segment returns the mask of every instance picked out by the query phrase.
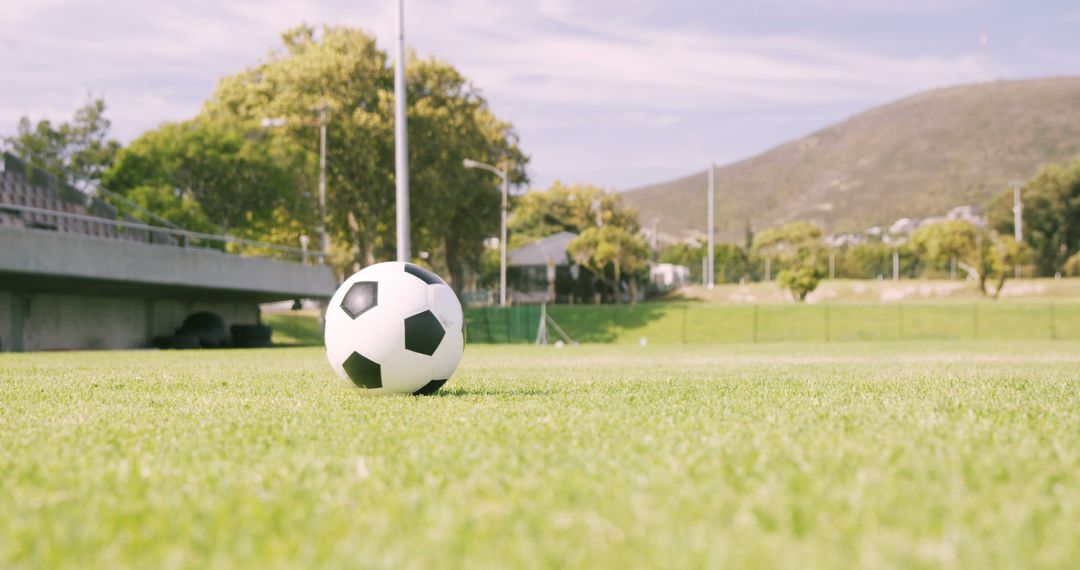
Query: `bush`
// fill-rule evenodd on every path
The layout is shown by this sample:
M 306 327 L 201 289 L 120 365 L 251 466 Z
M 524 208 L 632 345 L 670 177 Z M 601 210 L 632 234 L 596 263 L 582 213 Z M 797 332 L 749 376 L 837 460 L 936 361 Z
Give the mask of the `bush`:
M 1076 253 L 1067 259 L 1064 264 L 1064 271 L 1065 275 L 1072 277 L 1080 276 L 1080 253 Z
M 799 301 L 804 301 L 807 295 L 817 288 L 820 278 L 816 271 L 806 266 L 782 271 L 778 275 L 778 281 L 781 287 L 790 290 L 795 299 Z

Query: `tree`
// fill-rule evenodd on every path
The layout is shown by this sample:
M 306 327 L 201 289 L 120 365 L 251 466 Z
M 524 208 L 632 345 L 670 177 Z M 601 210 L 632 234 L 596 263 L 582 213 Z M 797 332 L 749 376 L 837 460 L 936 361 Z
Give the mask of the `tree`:
M 691 282 L 702 282 L 702 260 L 706 255 L 704 246 L 685 243 L 677 243 L 664 248 L 661 252 L 658 258 L 661 263 L 669 263 L 689 267 Z
M 636 302 L 637 294 L 636 275 L 648 267 L 649 249 L 644 239 L 624 228 L 614 225 L 605 225 L 601 227 L 589 227 L 569 244 L 568 249 L 575 262 L 592 273 L 598 279 L 612 287 L 616 305 L 621 302 L 621 288 L 625 276 L 630 276 L 629 285 L 631 302 Z
M 971 222 L 964 220 L 951 220 L 919 226 L 912 234 L 910 242 L 913 249 L 924 264 L 940 268 L 948 266 L 955 259 L 958 267 L 968 273 L 970 277 L 979 281 L 981 290 L 985 291 L 986 272 L 980 269 L 985 265 L 985 261 L 979 253 L 979 249 L 983 235 L 982 230 Z
M 735 244 L 729 243 L 721 243 L 716 245 L 714 253 L 714 264 L 718 273 L 718 281 L 727 283 L 738 282 L 742 277 L 750 275 L 749 258 L 744 249 Z M 680 243 L 666 247 L 660 254 L 659 261 L 689 267 L 692 282 L 701 282 L 702 260 L 707 254 L 705 246 Z
M 807 295 L 815 290 L 826 271 L 827 259 L 822 241 L 823 234 L 821 228 L 808 222 L 796 221 L 780 227 L 763 230 L 754 236 L 752 251 L 754 254 L 780 260 L 785 268 L 778 273 L 778 281 L 781 286 L 789 290 L 797 301 L 804 301 Z
M 993 296 L 996 300 L 1000 295 L 1006 280 L 1014 272 L 1014 268 L 1028 263 L 1031 259 L 1031 249 L 1025 244 L 1016 242 L 1013 236 L 1003 235 L 993 232 L 990 237 L 989 258 L 985 272 L 998 278 Z
M 847 247 L 841 253 L 838 260 L 838 273 L 848 277 L 867 279 L 873 279 L 880 275 L 887 275 L 891 273 L 892 256 L 893 248 L 879 241 L 868 241 Z
M 141 136 L 120 152 L 115 163 L 105 174 L 103 179 L 107 187 L 176 224 L 192 230 L 230 232 L 270 240 L 274 229 L 280 227 L 274 216 L 275 210 L 296 208 L 297 204 L 289 203 L 296 181 L 272 154 L 263 134 L 251 125 L 229 124 L 196 119 L 183 123 L 168 123 Z M 295 245 L 297 235 L 287 238 L 288 245 Z
M 980 292 L 988 296 L 987 282 L 996 277 L 998 281 L 993 297 L 998 296 L 1013 268 L 1029 260 L 1029 250 L 1010 236 L 1005 236 L 993 231 L 988 231 L 964 220 L 951 220 L 922 226 L 912 233 L 911 246 L 925 263 L 944 265 L 955 258 L 959 267 L 977 282 Z
M 415 220 L 412 231 L 416 247 L 435 253 L 433 265 L 445 267 L 450 276 L 451 285 L 460 292 L 467 269 L 480 270 L 484 238 L 498 234 L 500 224 L 501 180 L 489 172 L 463 168 L 465 158 L 508 167 L 512 185 L 528 182 L 524 167 L 529 162 L 518 146 L 518 139 L 512 125 L 495 117 L 478 91 L 453 67 L 439 59 L 413 60 L 409 66 L 409 124 L 411 184 L 411 213 Z
M 107 137 L 111 123 L 105 116 L 106 105 L 103 99 L 96 99 L 88 102 L 77 110 L 73 120 L 55 126 L 48 120 L 41 120 L 35 124 L 27 117 L 22 117 L 19 122 L 16 135 L 11 139 L 28 163 L 34 164 L 56 175 L 76 189 L 86 192 L 100 179 L 103 173 L 112 163 L 120 147 L 118 142 Z
M 805 301 L 806 297 L 818 287 L 821 277 L 811 266 L 798 266 L 793 269 L 786 269 L 780 272 L 778 276 L 778 282 L 782 288 L 788 289 L 796 300 L 800 301 Z
M 1080 158 L 1068 165 L 1050 164 L 1045 166 L 1021 188 L 1023 207 L 1023 239 L 1032 249 L 1032 259 L 1039 275 L 1050 276 L 1062 270 L 1066 260 L 1080 250 Z M 992 201 L 988 213 L 989 226 L 1002 234 L 1014 235 L 1013 190 L 1007 189 L 998 194 Z
M 204 106 L 203 117 L 213 120 L 255 122 L 265 118 L 286 117 L 287 126 L 270 132 L 278 156 L 299 155 L 308 195 L 312 196 L 317 175 L 318 139 L 314 125 L 319 112 L 327 112 L 328 226 L 339 267 L 351 270 L 394 256 L 395 195 L 393 74 L 387 54 L 378 48 L 373 37 L 352 28 L 299 26 L 282 34 L 284 47 L 258 66 L 222 80 L 211 100 Z M 527 157 L 521 152 L 513 126 L 496 118 L 477 89 L 450 65 L 436 59 L 420 60 L 410 55 L 407 83 L 409 129 L 411 238 L 415 253 L 428 252 L 427 260 L 416 260 L 449 272 L 451 284 L 460 291 L 466 269 L 479 267 L 483 238 L 497 234 L 501 196 L 500 181 L 489 173 L 463 169 L 464 157 L 495 164 L 510 163 L 512 182 L 524 183 Z
M 623 201 L 620 194 L 590 185 L 566 185 L 556 182 L 545 191 L 531 191 L 520 197 L 515 205 L 510 227 L 517 241 L 525 243 L 563 231 L 581 234 L 587 228 L 603 225 L 619 227 L 632 234 L 636 234 L 640 230 L 637 210 Z

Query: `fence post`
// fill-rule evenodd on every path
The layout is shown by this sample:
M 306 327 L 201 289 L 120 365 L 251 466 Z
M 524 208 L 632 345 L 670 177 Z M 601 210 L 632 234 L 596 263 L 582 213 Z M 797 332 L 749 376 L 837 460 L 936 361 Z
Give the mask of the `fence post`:
M 757 344 L 758 340 L 758 331 L 759 309 L 759 305 L 755 304 L 753 307 L 752 336 L 752 342 Z

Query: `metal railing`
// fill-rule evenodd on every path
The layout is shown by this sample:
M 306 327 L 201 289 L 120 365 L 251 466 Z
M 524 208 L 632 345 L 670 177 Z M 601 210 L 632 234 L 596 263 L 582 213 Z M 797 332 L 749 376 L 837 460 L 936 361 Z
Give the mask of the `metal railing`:
M 306 264 L 312 259 L 320 263 L 325 263 L 325 253 L 321 251 L 310 251 L 305 248 L 297 248 L 223 235 L 218 235 L 149 225 L 135 222 L 111 220 L 111 219 L 6 203 L 0 203 L 0 212 L 14 212 L 48 216 L 59 219 L 64 219 L 104 225 L 117 229 L 119 233 L 129 230 L 134 230 L 156 235 L 168 236 L 179 239 L 176 247 L 186 248 L 199 246 L 192 243 L 229 244 L 263 250 L 267 250 L 293 256 Z M 80 232 L 65 232 L 86 237 L 98 237 Z M 226 251 L 223 247 L 222 252 L 244 255 L 244 251 Z M 166 244 L 154 243 L 154 245 L 168 245 Z

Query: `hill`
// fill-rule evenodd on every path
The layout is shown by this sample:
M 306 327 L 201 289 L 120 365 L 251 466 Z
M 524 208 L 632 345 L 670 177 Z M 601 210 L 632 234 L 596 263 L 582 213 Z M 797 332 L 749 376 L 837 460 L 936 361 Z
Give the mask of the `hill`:
M 958 205 L 985 206 L 992 195 L 1008 185 L 1009 180 L 1028 178 L 1045 162 L 1066 160 L 1080 154 L 1080 78 L 1047 79 L 997 82 L 936 89 L 868 110 L 839 123 L 746 160 L 717 168 L 717 233 L 724 239 L 742 239 L 747 221 L 756 229 L 797 219 L 811 220 L 837 232 L 863 229 L 904 217 L 924 217 L 941 214 Z M 639 208 L 644 223 L 660 216 L 662 231 L 689 236 L 705 232 L 706 170 L 685 177 L 624 192 L 625 200 Z

